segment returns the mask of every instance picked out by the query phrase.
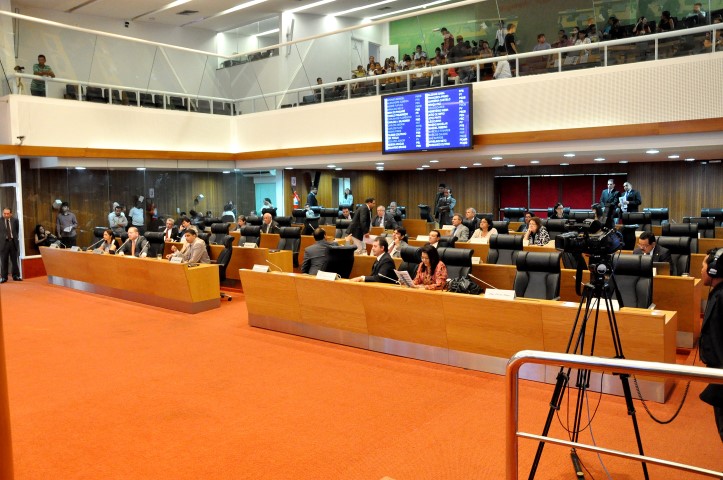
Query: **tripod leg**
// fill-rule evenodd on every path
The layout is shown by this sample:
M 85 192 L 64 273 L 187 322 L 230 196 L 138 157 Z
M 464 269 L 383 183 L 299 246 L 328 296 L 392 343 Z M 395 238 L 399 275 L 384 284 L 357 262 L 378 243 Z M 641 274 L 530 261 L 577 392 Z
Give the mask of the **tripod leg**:
M 633 402 L 629 381 L 629 374 L 621 374 L 620 378 L 626 402 L 628 413 L 631 417 L 639 453 L 641 456 L 644 455 L 643 447 L 640 433 L 636 415 L 636 411 Z M 649 476 L 646 463 L 642 461 L 642 467 L 645 479 L 648 480 Z
M 556 382 L 552 397 L 550 404 L 550 407 L 543 430 L 542 436 L 547 436 L 556 410 L 559 410 L 564 394 L 565 388 L 568 382 L 569 376 L 569 368 L 566 373 L 564 366 L 563 368 L 562 366 L 556 378 Z M 545 442 L 540 442 L 538 446 L 528 479 L 530 480 L 534 479 L 539 462 L 540 461 Z

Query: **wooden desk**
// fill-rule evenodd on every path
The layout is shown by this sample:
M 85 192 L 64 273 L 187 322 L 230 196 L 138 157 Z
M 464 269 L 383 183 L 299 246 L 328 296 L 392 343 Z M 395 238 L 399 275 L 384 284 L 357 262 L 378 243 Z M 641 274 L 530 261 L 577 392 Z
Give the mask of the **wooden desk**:
M 537 349 L 547 351 L 563 351 L 571 330 L 577 309 L 577 302 L 557 302 L 528 300 L 504 301 L 477 296 L 405 288 L 394 285 L 321 280 L 309 276 L 272 272 L 268 273 L 243 270 L 240 274 L 243 282 L 249 286 L 245 291 L 250 325 L 391 354 L 494 373 L 504 374 L 506 362 L 511 355 L 522 349 Z M 675 363 L 675 332 L 677 328 L 677 313 L 624 308 L 616 316 L 627 359 Z M 672 385 L 671 381 L 654 378 L 641 379 L 644 397 L 663 402 Z M 613 348 L 607 322 L 602 322 L 599 327 L 595 355 L 612 356 Z M 526 370 L 525 378 L 554 383 L 558 368 L 535 367 Z M 619 393 L 619 382 L 606 382 L 602 387 L 605 392 Z M 279 293 L 271 298 L 267 293 L 272 290 Z M 280 296 L 285 299 L 282 306 L 276 299 Z M 343 303 L 328 299 L 344 299 Z
M 368 255 L 354 255 L 354 263 L 350 274 L 350 278 L 352 278 L 364 275 L 365 276 L 370 275 L 371 270 L 373 265 L 376 260 L 376 257 Z M 401 258 L 393 258 L 395 264 L 395 268 L 398 269 L 401 263 Z
M 40 248 L 49 283 L 84 291 L 188 313 L 195 313 L 220 307 L 219 271 L 216 265 L 200 265 L 191 268 L 186 264 L 173 264 L 167 261 L 147 258 L 137 258 L 130 256 L 101 255 L 85 252 L 73 252 L 68 249 Z
M 415 238 L 419 235 L 427 235 L 430 230 L 430 225 L 426 220 L 418 219 L 411 219 L 407 218 L 402 220 L 402 225 L 406 230 L 409 238 Z
M 509 232 L 510 234 L 517 233 L 517 229 L 525 222 L 514 221 L 510 221 L 508 226 Z M 518 232 L 521 233 L 523 232 Z
M 715 238 L 720 239 L 718 238 L 723 238 L 723 227 L 715 227 Z
M 698 241 L 698 254 L 706 254 L 709 250 L 723 248 L 723 238 L 699 238 Z
M 468 242 L 455 242 L 455 248 L 460 248 L 469 249 L 473 250 L 473 257 L 479 257 L 483 263 L 487 261 L 489 253 L 489 244 L 474 243 Z
M 280 234 L 266 233 L 261 233 L 260 236 L 259 247 L 267 249 L 277 249 L 280 241 Z
M 270 270 L 278 270 L 277 266 L 286 272 L 293 272 L 293 255 L 291 251 L 281 250 L 272 250 L 265 248 L 249 248 L 234 246 L 232 252 L 232 256 L 226 271 L 227 278 L 233 280 L 240 280 L 239 273 L 239 269 L 252 269 L 256 264 L 269 266 Z M 219 255 L 224 248 L 222 245 L 212 245 L 210 257 L 213 261 L 217 260 Z

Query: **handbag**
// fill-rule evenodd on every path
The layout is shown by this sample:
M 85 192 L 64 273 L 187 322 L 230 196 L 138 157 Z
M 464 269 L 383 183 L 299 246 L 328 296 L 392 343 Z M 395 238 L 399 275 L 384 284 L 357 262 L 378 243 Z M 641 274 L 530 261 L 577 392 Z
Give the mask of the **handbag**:
M 482 294 L 482 290 L 479 285 L 471 281 L 468 278 L 464 277 L 462 278 L 457 278 L 448 280 L 446 286 L 446 290 L 450 292 L 457 293 L 476 295 Z

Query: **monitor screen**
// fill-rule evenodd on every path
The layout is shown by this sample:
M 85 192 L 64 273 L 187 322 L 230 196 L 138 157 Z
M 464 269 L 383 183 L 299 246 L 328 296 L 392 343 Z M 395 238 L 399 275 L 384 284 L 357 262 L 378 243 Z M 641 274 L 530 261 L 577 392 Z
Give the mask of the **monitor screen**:
M 382 97 L 382 117 L 383 153 L 387 154 L 473 148 L 472 107 L 472 92 L 471 85 L 458 85 L 449 87 L 392 94 Z

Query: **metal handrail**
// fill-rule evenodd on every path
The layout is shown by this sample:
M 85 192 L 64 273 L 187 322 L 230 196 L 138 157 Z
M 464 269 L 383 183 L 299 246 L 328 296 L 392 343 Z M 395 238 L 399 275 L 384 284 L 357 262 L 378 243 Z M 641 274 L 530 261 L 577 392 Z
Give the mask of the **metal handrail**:
M 723 472 L 711 470 L 657 458 L 552 438 L 518 431 L 519 425 L 519 369 L 527 363 L 560 367 L 580 368 L 596 371 L 611 371 L 617 374 L 632 374 L 651 375 L 659 377 L 694 380 L 704 380 L 709 383 L 723 384 L 723 370 L 691 366 L 620 359 L 615 359 L 529 350 L 523 350 L 510 357 L 506 370 L 506 391 L 507 399 L 506 422 L 506 480 L 516 480 L 518 476 L 518 438 L 524 438 L 601 453 L 719 478 L 723 477 Z

